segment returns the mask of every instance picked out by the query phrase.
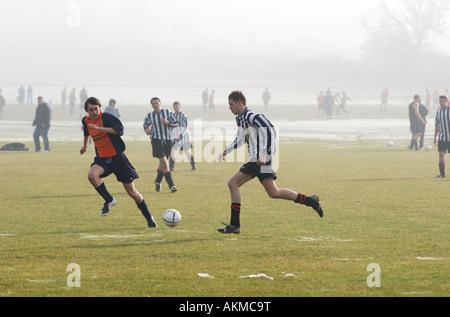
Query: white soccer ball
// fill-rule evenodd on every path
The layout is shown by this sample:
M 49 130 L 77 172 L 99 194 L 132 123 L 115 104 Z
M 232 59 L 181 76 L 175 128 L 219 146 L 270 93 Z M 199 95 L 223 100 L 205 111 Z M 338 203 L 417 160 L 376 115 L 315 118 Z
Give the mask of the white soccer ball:
M 426 145 L 428 146 L 425 146 L 425 150 L 427 151 L 431 151 L 432 147 L 430 145 Z
M 176 227 L 181 221 L 181 215 L 177 210 L 173 209 L 168 209 L 170 210 L 166 210 L 163 215 L 163 221 L 166 226 L 171 227 Z
M 391 141 L 388 141 L 386 144 L 387 147 L 391 147 L 395 144 Z

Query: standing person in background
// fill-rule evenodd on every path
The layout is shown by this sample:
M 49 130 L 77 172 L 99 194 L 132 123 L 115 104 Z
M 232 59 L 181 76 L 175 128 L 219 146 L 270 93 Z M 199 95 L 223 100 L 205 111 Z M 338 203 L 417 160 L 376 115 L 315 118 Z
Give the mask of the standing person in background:
M 62 92 L 61 93 L 61 99 L 62 107 L 63 111 L 65 109 L 65 105 L 67 98 L 67 91 L 66 87 L 64 87 Z
M 414 100 L 409 106 L 409 112 L 410 128 L 412 135 L 411 142 L 408 148 L 411 152 L 414 148 L 418 152 L 418 144 L 417 140 L 419 139 L 422 134 L 423 127 L 426 123 L 421 116 L 419 112 L 419 108 L 421 101 L 421 97 L 415 94 Z
M 214 100 L 215 90 L 212 90 L 210 95 L 209 98 L 209 116 L 214 118 L 215 116 L 215 107 Z
M 69 99 L 70 113 L 71 117 L 73 114 L 75 103 L 77 99 L 76 100 L 76 96 L 75 92 L 76 90 L 77 89 L 73 88 L 69 95 Z
M 325 112 L 326 119 L 332 119 L 332 112 L 335 105 L 334 99 L 332 93 L 330 89 L 328 89 L 325 94 L 324 99 L 323 107 Z
M 83 117 L 82 121 L 84 133 L 84 138 L 83 147 L 79 150 L 82 156 L 87 150 L 89 136 L 92 137 L 95 144 L 96 156 L 91 166 L 88 174 L 88 178 L 90 182 L 105 202 L 100 215 L 105 216 L 109 214 L 111 208 L 117 204 L 116 200 L 108 191 L 102 179 L 114 173 L 118 181 L 122 183 L 125 190 L 129 196 L 133 199 L 143 215 L 146 219 L 149 228 L 156 228 L 157 226 L 142 195 L 136 189 L 133 181 L 139 177 L 136 171 L 124 153 L 125 149 L 125 145 L 121 137 L 123 135 L 124 129 L 120 120 L 109 114 L 101 113 L 101 103 L 96 97 L 89 97 L 85 103 L 85 109 L 89 116 Z
M 380 112 L 386 112 L 389 95 L 389 91 L 387 86 L 381 93 L 380 98 L 381 101 Z
M 143 128 L 146 134 L 150 136 L 152 148 L 152 155 L 159 160 L 157 171 L 157 176 L 154 182 L 156 191 L 161 192 L 161 182 L 164 177 L 169 186 L 169 187 L 173 194 L 179 190 L 175 187 L 169 167 L 168 159 L 171 155 L 172 143 L 171 128 L 175 128 L 178 124 L 174 115 L 168 109 L 162 109 L 160 98 L 155 97 L 151 99 L 151 104 L 154 110 L 153 112 L 148 113 L 144 120 Z
M 171 156 L 169 162 L 170 167 L 170 171 L 173 171 L 176 159 L 175 155 L 175 151 L 179 150 L 183 151 L 186 155 L 190 162 L 192 171 L 196 170 L 196 166 L 195 162 L 194 157 L 190 150 L 192 146 L 187 128 L 188 124 L 187 116 L 181 111 L 181 106 L 180 102 L 176 101 L 173 103 L 174 115 L 179 125 L 172 130 L 172 135 L 174 139 L 174 144 L 171 150 Z
M 27 89 L 27 105 L 32 105 L 33 95 L 33 89 L 30 84 Z
M 318 107 L 317 118 L 323 118 L 324 116 L 324 102 L 325 94 L 324 96 L 323 91 L 320 91 L 320 92 L 316 99 L 318 104 Z
M 437 178 L 445 178 L 445 156 L 446 152 L 450 152 L 450 109 L 447 104 L 448 99 L 445 95 L 441 95 L 439 99 L 440 108 L 437 112 L 435 122 L 434 145 L 438 147 L 439 157 L 439 168 L 440 174 L 437 175 Z
M 104 112 L 107 113 L 111 114 L 117 118 L 119 118 L 120 120 L 121 116 L 118 108 L 116 105 L 116 100 L 110 98 L 108 106 L 105 108 Z
M 38 101 L 38 105 L 36 109 L 35 118 L 32 125 L 35 129 L 33 135 L 35 146 L 35 152 L 41 152 L 40 137 L 42 137 L 44 145 L 44 152 L 50 152 L 48 133 L 50 127 L 50 123 L 51 111 L 49 106 L 45 102 L 43 97 L 39 96 L 37 100 Z
M 269 90 L 268 92 L 268 88 L 265 88 L 267 89 L 263 92 L 262 97 L 262 98 L 264 105 L 265 112 L 267 112 L 267 108 L 269 103 L 271 100 L 271 96 Z
M 25 100 L 25 90 L 22 84 L 19 88 L 18 93 L 17 102 L 18 100 L 19 105 L 23 105 Z
M 208 98 L 209 96 L 208 90 L 206 87 L 205 89 L 202 93 L 202 110 L 205 114 L 207 111 Z

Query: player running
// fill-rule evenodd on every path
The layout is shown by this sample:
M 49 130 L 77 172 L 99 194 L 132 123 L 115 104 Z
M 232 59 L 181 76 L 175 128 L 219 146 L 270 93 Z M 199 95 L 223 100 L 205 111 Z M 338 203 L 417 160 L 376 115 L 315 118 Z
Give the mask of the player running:
M 173 194 L 179 190 L 175 187 L 169 167 L 168 159 L 171 155 L 172 143 L 171 129 L 177 127 L 178 123 L 174 115 L 167 109 L 162 109 L 160 100 L 157 96 L 151 99 L 151 104 L 154 110 L 145 116 L 143 127 L 146 134 L 150 136 L 152 148 L 152 155 L 159 160 L 157 171 L 157 176 L 154 182 L 156 191 L 161 192 L 161 184 L 163 176 Z
M 236 116 L 236 120 L 238 128 L 238 133 L 234 142 L 230 145 L 219 155 L 218 160 L 223 161 L 224 157 L 245 143 L 248 143 L 249 162 L 243 165 L 239 171 L 228 181 L 228 185 L 231 196 L 231 218 L 230 223 L 224 228 L 218 229 L 218 232 L 225 234 L 239 234 L 241 231 L 240 219 L 241 203 L 241 198 L 240 187 L 252 179 L 256 176 L 259 180 L 270 198 L 278 199 L 291 200 L 297 203 L 312 207 L 318 213 L 320 217 L 323 217 L 323 209 L 320 203 L 318 195 L 307 196 L 288 189 L 279 189 L 274 181 L 278 178 L 272 168 L 272 158 L 275 153 L 275 130 L 272 124 L 264 115 L 253 112 L 246 107 L 246 98 L 241 91 L 233 91 L 229 96 L 229 107 L 232 113 Z
M 107 113 L 100 112 L 101 104 L 99 100 L 94 97 L 89 97 L 85 103 L 84 107 L 88 115 L 83 118 L 82 122 L 84 130 L 84 143 L 80 151 L 81 156 L 87 150 L 89 135 L 95 143 L 96 156 L 91 166 L 88 174 L 88 178 L 90 182 L 105 201 L 104 206 L 101 211 L 101 216 L 106 216 L 112 207 L 116 204 L 116 200 L 107 190 L 104 183 L 101 179 L 113 173 L 115 174 L 118 181 L 122 182 L 123 186 L 130 197 L 134 199 L 143 216 L 145 217 L 150 228 L 156 228 L 157 226 L 150 212 L 142 195 L 136 189 L 134 185 L 133 180 L 139 177 L 136 171 L 127 158 L 125 154 L 125 145 L 121 137 L 124 131 L 124 127 L 119 119 Z

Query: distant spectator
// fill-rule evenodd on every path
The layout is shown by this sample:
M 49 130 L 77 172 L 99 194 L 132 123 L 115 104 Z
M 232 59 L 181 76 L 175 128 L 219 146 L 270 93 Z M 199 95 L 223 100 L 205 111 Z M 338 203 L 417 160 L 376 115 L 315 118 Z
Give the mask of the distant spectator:
M 44 152 L 50 152 L 48 133 L 50 126 L 50 120 L 51 112 L 49 106 L 45 102 L 43 97 L 39 96 L 38 99 L 38 105 L 36 109 L 35 118 L 31 126 L 35 127 L 33 136 L 35 144 L 35 152 L 41 152 L 40 139 L 41 135 L 43 140 L 44 146 Z
M 32 105 L 32 103 L 33 89 L 30 84 L 27 89 L 27 105 Z
M 104 112 L 108 113 L 116 117 L 116 118 L 120 118 L 121 116 L 118 108 L 116 105 L 116 100 L 110 98 L 108 106 L 105 108 Z

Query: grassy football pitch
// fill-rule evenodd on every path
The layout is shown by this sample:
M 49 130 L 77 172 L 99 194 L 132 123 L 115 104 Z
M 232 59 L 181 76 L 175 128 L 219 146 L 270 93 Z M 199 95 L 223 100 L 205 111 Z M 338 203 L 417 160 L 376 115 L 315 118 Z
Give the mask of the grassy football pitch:
M 149 296 L 153 297 L 180 296 L 244 297 L 351 296 L 449 296 L 449 182 L 445 179 L 435 179 L 438 155 L 434 149 L 430 152 L 409 152 L 406 146 L 387 148 L 382 145 L 343 143 L 332 147 L 326 144 L 281 144 L 277 185 L 307 194 L 319 194 L 326 214 L 322 219 L 310 208 L 287 201 L 269 199 L 256 178 L 242 187 L 243 200 L 241 217 L 242 233 L 238 235 L 221 235 L 215 230 L 230 218 L 230 202 L 227 181 L 243 163 L 197 163 L 197 171 L 191 172 L 189 163 L 178 163 L 172 176 L 179 191 L 173 195 L 165 185 L 160 193 L 155 192 L 153 183 L 157 162 L 152 156 L 149 142 L 127 142 L 127 155 L 141 177 L 134 183 L 144 197 L 159 226 L 156 230 L 147 228 L 145 220 L 113 175 L 105 179 L 105 184 L 118 202 L 107 217 L 99 216 L 103 201 L 87 180 L 87 173 L 94 156 L 92 147 L 83 157 L 78 154 L 82 143 L 52 143 L 52 153 L 14 152 L 0 152 L 1 165 L 0 172 L 0 296 Z M 166 227 L 162 221 L 162 213 L 169 208 L 180 210 L 182 223 L 176 228 Z M 79 287 L 71 287 L 70 281 L 79 281 Z M 70 269 L 73 263 L 78 265 L 79 271 Z

